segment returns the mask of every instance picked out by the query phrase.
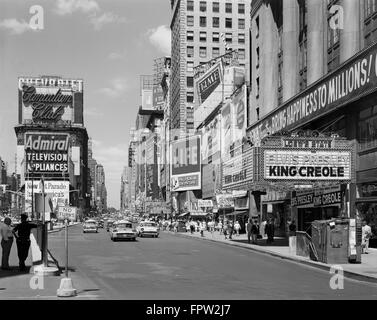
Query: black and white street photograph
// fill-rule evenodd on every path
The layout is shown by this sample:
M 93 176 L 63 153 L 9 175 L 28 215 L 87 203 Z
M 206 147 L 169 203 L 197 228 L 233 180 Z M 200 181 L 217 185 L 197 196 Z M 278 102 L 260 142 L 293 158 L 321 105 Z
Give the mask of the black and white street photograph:
M 84 309 L 101 309 L 94 301 L 118 301 L 126 304 L 105 307 L 109 316 L 115 316 L 114 309 L 134 310 L 140 319 L 228 319 L 252 314 L 259 306 L 249 301 L 322 301 L 377 300 L 377 0 L 0 0 L 0 301 L 16 302 L 10 309 L 17 312 L 17 302 L 39 303 L 47 301 L 58 303 L 80 301 Z M 274 311 L 274 305 L 263 304 L 263 315 Z

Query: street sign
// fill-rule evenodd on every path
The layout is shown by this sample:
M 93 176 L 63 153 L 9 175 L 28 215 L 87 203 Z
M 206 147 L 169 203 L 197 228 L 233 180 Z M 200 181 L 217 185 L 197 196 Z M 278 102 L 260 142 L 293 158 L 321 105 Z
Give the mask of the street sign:
M 65 207 L 61 206 L 58 209 L 58 219 L 64 220 L 67 219 L 73 221 L 77 220 L 76 219 L 77 208 L 75 207 L 63 206 Z

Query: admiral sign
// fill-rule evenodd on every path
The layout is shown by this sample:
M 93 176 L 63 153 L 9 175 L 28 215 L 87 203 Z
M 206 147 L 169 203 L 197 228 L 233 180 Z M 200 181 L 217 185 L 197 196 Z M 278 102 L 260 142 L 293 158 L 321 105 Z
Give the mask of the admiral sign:
M 194 136 L 189 138 L 176 141 L 172 143 L 171 152 L 171 191 L 201 190 L 201 151 L 200 144 L 201 140 L 200 136 Z
M 300 94 L 289 101 L 280 108 L 278 108 L 248 129 L 250 137 L 255 146 L 259 146 L 262 139 L 280 131 L 290 131 L 307 123 L 342 106 L 369 94 L 377 90 L 377 45 L 373 45 L 359 54 L 343 66 L 342 68 L 327 76 L 320 82 L 316 83 Z
M 25 133 L 25 149 L 26 171 L 34 175 L 36 174 L 55 173 L 68 172 L 68 159 L 69 139 L 69 135 L 57 133 L 53 134 L 49 133 Z
M 218 86 L 221 82 L 222 80 L 221 61 L 214 66 L 200 79 L 199 79 L 197 83 L 197 87 L 199 95 L 200 104 L 202 104 L 211 94 Z

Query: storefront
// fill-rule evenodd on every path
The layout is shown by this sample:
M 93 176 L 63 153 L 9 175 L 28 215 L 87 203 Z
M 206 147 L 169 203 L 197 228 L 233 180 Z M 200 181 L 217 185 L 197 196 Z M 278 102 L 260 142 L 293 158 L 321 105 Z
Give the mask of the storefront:
M 334 218 L 338 218 L 341 216 L 342 202 L 344 199 L 345 189 L 345 185 L 324 189 L 317 189 L 305 191 L 296 191 L 292 192 L 291 202 L 292 212 L 292 219 L 296 220 L 297 230 L 300 231 L 304 231 L 311 235 L 311 223 L 316 220 L 328 220 Z

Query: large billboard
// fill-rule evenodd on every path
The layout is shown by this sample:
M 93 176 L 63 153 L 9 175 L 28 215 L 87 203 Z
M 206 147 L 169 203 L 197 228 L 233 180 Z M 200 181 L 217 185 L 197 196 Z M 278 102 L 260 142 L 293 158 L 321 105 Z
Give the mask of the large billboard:
M 171 191 L 201 190 L 201 137 L 197 135 L 188 138 L 175 141 L 172 143 L 171 152 Z
M 246 134 L 247 116 L 247 110 L 246 86 L 244 85 L 234 94 L 232 98 L 227 101 L 223 107 L 221 112 L 222 118 L 222 126 L 221 130 L 222 138 L 222 157 L 225 162 L 233 157 L 234 157 L 234 152 L 242 146 L 242 141 Z
M 57 125 L 83 124 L 83 80 L 77 79 L 64 79 L 60 77 L 45 76 L 41 77 L 18 77 L 19 104 L 19 124 L 49 124 L 53 123 Z
M 45 189 L 45 193 L 52 194 L 52 201 L 54 210 L 59 206 L 65 206 L 69 205 L 69 181 L 54 181 L 46 180 L 44 184 Z M 41 193 L 42 191 L 42 185 L 40 180 L 33 180 L 33 184 L 31 180 L 25 180 L 25 209 L 26 213 L 32 213 L 32 194 Z
M 61 174 L 65 171 L 68 175 L 68 162 L 69 140 L 69 135 L 61 133 L 49 133 L 40 132 L 36 133 L 25 133 L 25 150 L 26 174 L 35 176 L 42 175 Z

